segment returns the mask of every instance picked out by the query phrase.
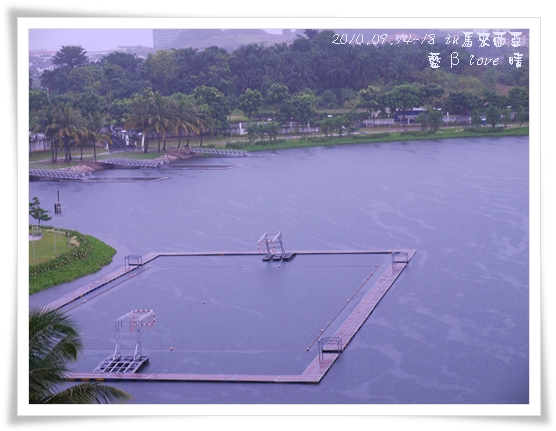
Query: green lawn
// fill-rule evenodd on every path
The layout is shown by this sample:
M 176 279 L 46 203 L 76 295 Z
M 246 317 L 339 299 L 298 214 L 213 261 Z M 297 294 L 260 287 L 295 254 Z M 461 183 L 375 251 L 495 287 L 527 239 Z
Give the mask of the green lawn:
M 51 232 L 43 232 L 44 235 L 41 240 L 29 241 L 29 261 L 30 265 L 35 265 L 49 260 L 65 252 L 69 251 L 72 247 L 68 244 L 68 240 L 67 236 L 61 235 L 59 233 L 55 234 Z
M 95 273 L 111 262 L 116 250 L 110 246 L 91 236 L 82 234 L 76 231 L 65 231 L 63 236 L 58 233 L 54 234 L 54 228 L 50 226 L 45 226 L 41 229 L 45 236 L 39 241 L 29 241 L 29 293 L 32 294 L 44 289 L 64 283 L 72 281 L 89 274 Z M 68 234 L 70 238 L 68 245 Z M 53 241 L 56 236 L 56 242 Z

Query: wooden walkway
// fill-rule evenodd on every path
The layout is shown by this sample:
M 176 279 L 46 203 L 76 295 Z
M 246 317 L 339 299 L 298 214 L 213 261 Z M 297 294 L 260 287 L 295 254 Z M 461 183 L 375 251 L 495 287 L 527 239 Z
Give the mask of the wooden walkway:
M 256 375 L 234 374 L 139 373 L 131 374 L 115 373 L 105 374 L 72 372 L 67 374 L 67 380 L 92 381 L 124 381 L 221 382 L 297 383 L 319 383 L 344 350 L 360 328 L 415 254 L 416 250 L 353 250 L 349 251 L 301 251 L 296 254 L 390 254 L 398 252 L 408 253 L 403 262 L 392 263 L 379 279 L 361 300 L 332 337 L 341 339 L 341 346 L 335 343 L 331 343 L 322 347 L 322 351 L 312 361 L 301 375 Z M 98 282 L 91 283 L 76 291 L 75 295 L 69 294 L 50 304 L 49 308 L 58 308 L 81 297 L 87 293 L 126 274 L 125 268 L 109 274 Z M 261 255 L 257 252 L 206 252 L 204 253 L 152 253 L 142 256 L 143 265 L 160 256 L 220 256 L 243 255 Z
M 81 298 L 87 294 L 122 277 L 122 282 L 132 278 L 137 274 L 136 267 L 130 269 L 124 266 L 110 273 L 99 279 L 89 283 L 73 291 L 46 305 L 45 308 L 50 309 L 58 309 Z M 142 263 L 139 268 L 159 257 L 168 256 L 252 256 L 261 256 L 261 252 L 221 251 L 213 252 L 151 252 L 142 256 Z M 296 251 L 295 253 L 299 255 L 323 255 L 346 254 L 391 254 L 400 250 L 377 250 L 349 250 L 327 251 Z M 401 250 L 409 253 L 412 257 L 416 250 Z

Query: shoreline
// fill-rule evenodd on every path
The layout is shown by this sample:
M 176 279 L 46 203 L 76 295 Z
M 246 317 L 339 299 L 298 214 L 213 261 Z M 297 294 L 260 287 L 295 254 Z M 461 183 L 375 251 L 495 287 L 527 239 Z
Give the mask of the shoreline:
M 203 146 L 204 148 L 235 149 L 248 152 L 273 151 L 288 149 L 315 147 L 322 147 L 338 145 L 375 144 L 422 140 L 430 140 L 493 137 L 520 136 L 529 136 L 529 126 L 512 126 L 500 131 L 488 132 L 493 129 L 487 126 L 482 133 L 465 131 L 465 128 L 448 128 L 442 129 L 432 134 L 427 134 L 419 129 L 404 129 L 400 130 L 370 133 L 358 133 L 342 136 L 303 135 L 285 136 L 273 141 L 268 140 L 251 143 L 247 141 L 229 141 L 222 139 L 217 142 L 212 142 Z M 163 153 L 154 152 L 146 153 L 151 160 L 167 160 L 171 162 L 180 159 L 199 157 L 207 157 L 192 154 L 188 151 L 183 153 L 171 147 Z M 108 168 L 100 163 L 91 160 L 85 161 L 75 160 L 73 166 L 65 166 L 53 169 L 74 172 L 92 172 Z M 101 154 L 116 155 L 120 157 L 126 154 L 140 155 L 145 156 L 143 152 L 134 150 Z M 34 163 L 50 163 L 49 159 Z
M 510 127 L 498 132 L 487 132 L 492 128 L 485 128 L 485 133 L 480 133 L 464 131 L 464 128 L 456 128 L 442 129 L 433 134 L 426 135 L 421 133 L 420 129 L 407 130 L 392 132 L 366 133 L 364 134 L 360 133 L 349 136 L 334 136 L 330 137 L 318 136 L 306 136 L 283 140 L 278 142 L 270 141 L 257 142 L 238 149 L 250 152 L 296 148 L 303 148 L 321 146 L 364 144 L 366 143 L 377 144 L 393 142 L 413 141 L 420 140 L 431 140 L 467 138 L 494 137 L 519 136 L 529 136 L 529 126 L 515 127 Z M 384 133 L 389 133 L 389 136 L 384 136 Z M 375 139 L 372 135 L 377 135 Z

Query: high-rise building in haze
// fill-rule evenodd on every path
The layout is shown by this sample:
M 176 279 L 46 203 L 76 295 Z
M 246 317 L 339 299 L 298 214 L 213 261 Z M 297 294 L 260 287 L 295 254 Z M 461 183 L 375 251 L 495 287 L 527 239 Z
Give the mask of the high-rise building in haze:
M 169 45 L 177 40 L 182 30 L 170 29 L 153 29 L 153 48 L 162 48 Z

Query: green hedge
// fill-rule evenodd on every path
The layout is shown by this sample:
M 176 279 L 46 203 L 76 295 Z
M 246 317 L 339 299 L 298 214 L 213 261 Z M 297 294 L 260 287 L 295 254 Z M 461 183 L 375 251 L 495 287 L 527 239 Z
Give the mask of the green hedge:
M 408 135 L 418 137 L 427 137 L 433 135 L 435 132 L 431 130 L 415 130 L 413 131 L 404 131 L 400 132 L 400 136 L 406 136 Z
M 232 149 L 242 149 L 248 146 L 250 144 L 247 142 L 228 142 L 230 143 L 226 143 L 225 148 Z
M 91 236 L 85 235 L 73 230 L 65 231 L 72 239 L 74 236 L 79 244 L 74 250 L 64 253 L 49 261 L 36 265 L 29 266 L 29 293 L 31 294 L 63 283 L 70 282 L 81 277 L 98 271 L 111 262 L 116 250 L 110 246 Z M 54 229 L 50 227 L 42 227 L 43 230 Z
M 504 131 L 507 129 L 504 127 L 501 126 L 497 127 L 474 127 L 464 128 L 463 130 L 466 132 L 478 133 L 483 134 L 488 134 L 499 133 Z
M 379 133 L 374 133 L 366 135 L 369 139 L 381 139 L 390 137 L 391 133 L 389 132 L 383 132 Z

